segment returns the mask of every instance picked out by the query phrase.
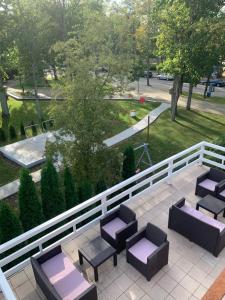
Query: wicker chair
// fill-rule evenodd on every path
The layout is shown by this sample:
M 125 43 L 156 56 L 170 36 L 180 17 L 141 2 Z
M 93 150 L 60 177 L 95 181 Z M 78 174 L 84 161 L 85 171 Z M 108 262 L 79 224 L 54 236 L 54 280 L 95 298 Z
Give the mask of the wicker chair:
M 148 281 L 164 266 L 168 264 L 169 242 L 167 241 L 167 237 L 166 233 L 161 230 L 161 229 L 150 223 L 148 223 L 146 227 L 145 227 L 126 241 L 126 252 L 127 262 L 134 266 L 137 270 L 145 276 Z
M 209 194 L 213 195 L 211 196 L 216 196 L 217 190 L 221 182 L 225 180 L 225 172 L 222 171 L 215 168 L 211 168 L 211 169 L 197 178 L 195 194 L 201 197 L 203 197 Z
M 112 212 L 109 213 L 104 217 L 100 220 L 100 226 L 101 234 L 102 238 L 106 240 L 110 245 L 116 249 L 118 254 L 119 253 L 126 248 L 126 239 L 133 235 L 133 234 L 137 232 L 137 224 L 136 215 L 131 209 L 124 205 L 120 205 L 120 207 Z

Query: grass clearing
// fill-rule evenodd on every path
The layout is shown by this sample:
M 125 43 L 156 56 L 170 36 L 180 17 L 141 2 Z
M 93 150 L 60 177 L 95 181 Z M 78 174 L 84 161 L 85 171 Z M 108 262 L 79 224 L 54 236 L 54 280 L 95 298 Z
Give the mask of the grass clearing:
M 204 98 L 204 96 L 202 94 L 194 93 L 193 92 L 192 97 L 195 100 L 205 101 L 218 104 L 224 104 L 225 106 L 225 97 L 212 96 L 210 97 Z M 188 96 L 188 92 L 183 91 L 182 94 L 184 96 Z

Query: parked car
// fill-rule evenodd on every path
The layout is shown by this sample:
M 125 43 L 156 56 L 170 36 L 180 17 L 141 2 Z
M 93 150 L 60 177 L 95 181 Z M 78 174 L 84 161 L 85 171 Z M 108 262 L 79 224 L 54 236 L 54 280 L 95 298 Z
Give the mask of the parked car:
M 147 78 L 148 76 L 148 71 L 146 71 L 148 70 L 144 71 L 144 77 Z M 152 72 L 150 70 L 149 72 L 149 78 L 152 78 L 153 76 Z
M 218 79 L 210 79 L 209 84 L 214 85 L 212 86 L 224 87 L 225 85 L 225 81 Z M 206 85 L 207 81 L 208 80 L 201 80 L 200 83 L 204 85 Z
M 174 77 L 170 74 L 162 73 L 164 74 L 161 74 L 157 75 L 157 79 L 160 80 L 165 80 L 170 81 L 174 80 Z

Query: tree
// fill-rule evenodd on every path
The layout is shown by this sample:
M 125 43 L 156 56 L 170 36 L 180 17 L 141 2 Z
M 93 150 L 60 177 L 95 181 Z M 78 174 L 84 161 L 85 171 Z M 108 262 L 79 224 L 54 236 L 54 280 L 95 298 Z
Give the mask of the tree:
M 48 220 L 63 212 L 65 209 L 65 203 L 60 190 L 58 176 L 57 172 L 51 160 L 49 159 L 48 159 L 45 165 L 42 169 L 41 174 L 41 195 L 42 201 L 43 213 L 46 219 L 47 220 Z
M 38 197 L 35 185 L 29 172 L 27 169 L 22 169 L 20 177 L 19 198 L 20 219 L 23 226 L 24 231 L 30 230 L 31 229 L 37 226 L 43 222 L 43 216 L 41 204 L 38 198 Z
M 10 125 L 9 129 L 9 133 L 10 137 L 12 140 L 16 138 L 17 136 L 16 130 L 14 126 Z
M 122 176 L 124 180 L 125 180 L 135 175 L 136 170 L 135 163 L 135 156 L 133 148 L 130 146 L 129 146 L 125 149 L 124 154 L 123 167 L 122 172 Z
M 97 183 L 96 185 L 95 192 L 97 194 L 99 194 L 103 192 L 107 189 L 107 186 L 105 181 L 102 177 Z
M 0 244 L 2 244 L 12 239 L 21 234 L 22 234 L 22 229 L 21 225 L 17 216 L 14 212 L 10 207 L 9 205 L 4 202 L 1 202 L 0 207 Z
M 23 123 L 21 123 L 20 128 L 20 134 L 22 137 L 26 136 L 25 129 Z
M 31 123 L 32 128 L 31 126 L 32 131 L 32 135 L 35 136 L 37 135 L 37 128 L 33 121 Z
M 6 137 L 5 132 L 3 128 L 0 128 L 0 140 L 1 142 L 5 142 L 7 138 Z
M 81 183 L 79 187 L 79 199 L 80 203 L 81 203 L 87 200 L 93 196 L 93 191 L 91 182 L 87 179 L 84 179 Z
M 69 209 L 79 204 L 78 194 L 77 193 L 74 179 L 70 170 L 68 166 L 66 166 L 64 170 L 64 188 L 65 198 L 66 208 Z

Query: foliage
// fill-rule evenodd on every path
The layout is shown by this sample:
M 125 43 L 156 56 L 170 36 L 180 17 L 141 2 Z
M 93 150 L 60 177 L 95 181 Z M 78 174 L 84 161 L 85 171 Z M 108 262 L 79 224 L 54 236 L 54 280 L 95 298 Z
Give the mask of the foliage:
M 37 134 L 37 128 L 33 121 L 31 123 L 32 128 L 31 126 L 32 134 L 34 136 L 38 135 Z
M 16 130 L 14 126 L 10 125 L 9 129 L 9 133 L 10 137 L 12 140 L 16 138 L 17 136 Z
M 122 176 L 124 180 L 125 180 L 135 175 L 136 168 L 135 165 L 135 156 L 133 148 L 130 146 L 129 146 L 125 149 L 124 154 L 123 167 L 122 172 Z
M 53 163 L 50 159 L 48 159 L 45 165 L 42 169 L 41 174 L 41 195 L 43 211 L 44 217 L 45 215 L 46 220 L 48 220 L 63 212 L 65 209 L 65 203 L 60 190 L 58 175 Z
M 100 193 L 105 191 L 107 188 L 107 186 L 105 181 L 102 177 L 97 183 L 95 188 L 95 192 L 96 194 L 100 194 Z
M 74 179 L 70 170 L 68 166 L 66 166 L 64 170 L 64 189 L 65 197 L 66 209 L 69 209 L 79 204 L 79 201 Z
M 85 179 L 80 183 L 79 190 L 79 199 L 80 203 L 81 203 L 87 200 L 93 196 L 93 191 L 91 182 L 87 179 Z
M 19 198 L 20 219 L 23 226 L 24 231 L 26 231 L 35 227 L 42 223 L 43 219 L 42 209 L 40 201 L 39 201 L 35 185 L 29 172 L 27 169 L 22 169 L 20 177 Z
M 22 234 L 22 229 L 21 225 L 17 216 L 14 212 L 10 207 L 9 205 L 4 202 L 1 202 L 0 207 L 0 244 L 2 244 L 8 241 L 21 234 Z
M 7 139 L 5 132 L 3 128 L 0 128 L 0 140 L 1 142 L 5 142 Z

